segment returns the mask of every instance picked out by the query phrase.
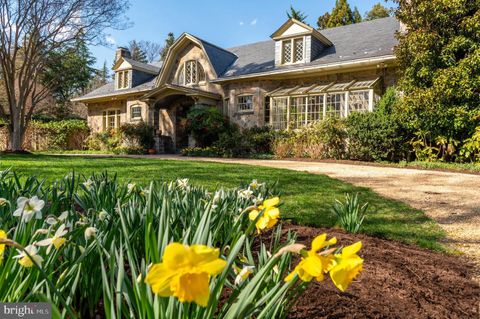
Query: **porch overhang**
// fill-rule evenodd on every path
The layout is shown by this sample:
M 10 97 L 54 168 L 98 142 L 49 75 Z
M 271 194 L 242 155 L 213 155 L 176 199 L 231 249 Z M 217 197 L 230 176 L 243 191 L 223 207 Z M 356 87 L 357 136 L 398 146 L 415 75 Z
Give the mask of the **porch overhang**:
M 150 91 L 139 99 L 146 102 L 154 102 L 159 100 L 164 99 L 170 96 L 181 95 L 190 97 L 196 102 L 203 101 L 207 101 L 216 102 L 220 101 L 222 97 L 218 94 L 201 90 L 196 88 L 191 87 L 187 87 L 171 84 L 164 84 L 159 87 L 154 89 Z

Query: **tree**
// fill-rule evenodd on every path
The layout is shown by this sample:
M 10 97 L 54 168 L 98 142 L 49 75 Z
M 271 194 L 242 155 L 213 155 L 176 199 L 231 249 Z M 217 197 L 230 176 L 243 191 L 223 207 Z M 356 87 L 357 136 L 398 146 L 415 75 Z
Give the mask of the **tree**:
M 477 0 L 465 0 L 460 7 L 456 1 L 430 0 L 397 0 L 398 6 L 396 14 L 399 20 L 405 24 L 407 32 L 398 34 L 399 43 L 395 52 L 402 75 L 399 85 L 403 98 L 399 111 L 404 117 L 404 121 L 411 130 L 419 136 L 426 136 L 427 143 L 434 143 L 437 138 L 444 137 L 448 140 L 462 141 L 473 134 L 475 126 L 480 122 L 480 17 Z
M 327 26 L 329 27 L 336 27 L 355 23 L 353 16 L 353 13 L 347 0 L 336 0 L 336 4 L 332 11 L 330 18 L 329 18 Z
M 319 30 L 323 29 L 328 28 L 328 22 L 330 18 L 330 13 L 326 12 L 326 13 L 319 17 L 317 21 L 317 25 Z
M 147 59 L 146 54 L 142 49 L 139 44 L 136 40 L 133 40 L 129 42 L 128 48 L 130 52 L 131 56 L 132 59 L 139 62 L 143 63 L 147 63 Z
M 7 103 L 0 108 L 0 117 L 8 122 L 9 138 L 9 148 L 13 151 L 21 151 L 26 128 L 36 107 L 49 95 L 52 87 L 58 84 L 58 80 L 43 81 L 47 66 L 52 56 L 58 51 L 74 45 L 81 36 L 87 43 L 97 43 L 105 39 L 104 30 L 110 27 L 120 27 L 125 20 L 123 13 L 128 7 L 125 1 L 115 0 L 104 1 L 90 0 L 0 0 L 0 66 Z
M 290 11 L 287 11 L 287 15 L 289 19 L 293 19 L 292 18 L 301 22 L 306 23 L 306 21 L 307 15 L 306 15 L 302 12 L 298 10 L 298 11 L 294 9 L 292 5 L 290 7 Z
M 92 57 L 84 38 L 80 36 L 75 43 L 64 46 L 49 53 L 46 58 L 45 67 L 42 73 L 41 83 L 49 87 L 56 104 L 56 114 L 63 117 L 69 114 L 70 98 L 83 92 L 89 85 L 95 73 L 95 69 L 92 67 L 96 59 Z
M 392 10 L 387 8 L 380 3 L 378 3 L 373 6 L 371 10 L 365 13 L 365 15 L 364 20 L 368 21 L 381 18 L 389 17 L 391 14 Z
M 173 44 L 175 42 L 175 38 L 173 33 L 171 31 L 169 34 L 168 32 L 167 38 L 166 38 L 164 47 L 161 50 L 161 55 L 160 53 L 161 59 L 162 60 L 164 60 L 167 54 L 169 49 Z
M 353 23 L 359 23 L 363 21 L 361 20 L 363 20 L 361 15 L 357 7 L 355 7 L 353 13 Z
M 154 62 L 159 60 L 162 48 L 161 44 L 155 42 L 147 41 L 140 41 L 139 44 L 140 47 L 145 54 L 147 62 L 150 63 Z

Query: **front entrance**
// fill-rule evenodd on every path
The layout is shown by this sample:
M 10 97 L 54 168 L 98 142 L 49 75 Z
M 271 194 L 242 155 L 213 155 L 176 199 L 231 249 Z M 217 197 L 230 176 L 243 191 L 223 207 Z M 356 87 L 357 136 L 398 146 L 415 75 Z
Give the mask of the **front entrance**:
M 188 112 L 193 105 L 193 100 L 191 101 L 183 101 L 178 105 L 176 107 L 176 114 L 175 119 L 176 117 L 175 134 L 175 147 L 177 152 L 179 152 L 183 149 L 189 146 L 189 137 L 187 131 L 187 123 L 188 121 L 187 116 Z

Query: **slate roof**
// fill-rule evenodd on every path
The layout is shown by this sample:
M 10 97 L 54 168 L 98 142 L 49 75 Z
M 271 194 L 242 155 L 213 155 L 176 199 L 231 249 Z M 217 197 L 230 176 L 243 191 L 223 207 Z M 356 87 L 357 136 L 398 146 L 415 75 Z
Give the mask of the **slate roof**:
M 316 59 L 309 63 L 275 67 L 274 60 L 275 46 L 275 42 L 271 40 L 240 46 L 227 49 L 239 57 L 231 67 L 225 72 L 221 78 L 229 78 L 256 73 L 294 69 L 309 66 L 342 62 L 388 55 L 393 55 L 393 48 L 398 43 L 395 37 L 395 32 L 399 30 L 400 25 L 398 20 L 393 17 L 389 17 L 356 24 L 321 30 L 319 31 L 332 42 L 333 46 L 326 48 Z
M 398 42 L 395 37 L 395 33 L 399 30 L 400 26 L 399 22 L 394 16 L 346 26 L 320 30 L 320 32 L 332 42 L 333 46 L 324 49 L 319 56 L 309 63 L 275 67 L 274 61 L 275 53 L 275 42 L 270 40 L 224 49 L 196 37 L 202 44 L 218 76 L 218 80 L 234 78 L 253 74 L 257 75 L 268 72 L 278 72 L 336 63 L 393 55 L 393 50 Z M 133 88 L 115 91 L 114 83 L 109 83 L 79 98 L 72 100 L 83 100 L 98 97 L 105 97 L 145 91 L 154 87 L 155 78 Z M 127 58 L 128 62 L 137 67 L 150 70 L 155 73 L 159 73 L 163 65 L 162 61 L 149 64 L 145 64 Z
M 129 63 L 135 68 L 144 69 L 149 71 L 155 74 L 157 74 L 160 72 L 161 64 L 159 68 L 156 64 L 150 64 L 139 62 L 130 58 L 123 57 L 124 60 Z

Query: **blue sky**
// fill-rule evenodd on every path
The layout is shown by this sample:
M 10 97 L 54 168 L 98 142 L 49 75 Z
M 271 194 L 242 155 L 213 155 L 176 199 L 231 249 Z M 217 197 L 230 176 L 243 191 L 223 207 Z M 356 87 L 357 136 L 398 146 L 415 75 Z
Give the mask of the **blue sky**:
M 307 21 L 310 25 L 316 26 L 317 17 L 333 8 L 336 0 L 242 0 L 236 1 L 218 0 L 132 0 L 130 8 L 126 13 L 132 26 L 125 30 L 106 30 L 109 46 L 91 46 L 90 49 L 97 60 L 96 66 L 101 67 L 106 60 L 109 68 L 112 64 L 116 46 L 126 45 L 132 39 L 153 41 L 163 44 L 168 32 L 173 32 L 177 38 L 182 32 L 188 32 L 224 48 L 265 40 L 287 19 L 286 12 L 291 5 L 308 15 Z M 386 3 L 382 0 L 349 0 L 351 7 L 357 6 L 362 15 L 378 2 Z M 393 6 L 390 1 L 386 6 Z

